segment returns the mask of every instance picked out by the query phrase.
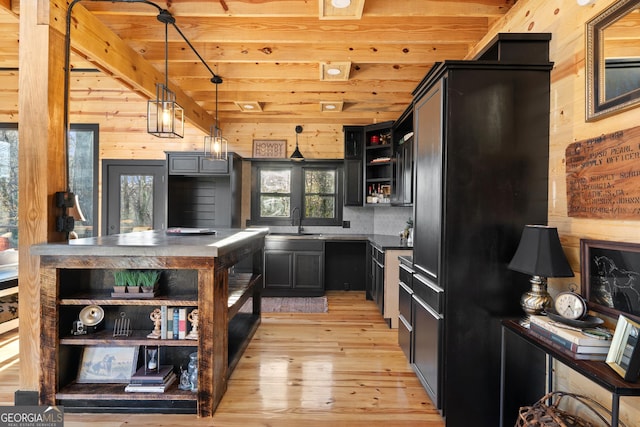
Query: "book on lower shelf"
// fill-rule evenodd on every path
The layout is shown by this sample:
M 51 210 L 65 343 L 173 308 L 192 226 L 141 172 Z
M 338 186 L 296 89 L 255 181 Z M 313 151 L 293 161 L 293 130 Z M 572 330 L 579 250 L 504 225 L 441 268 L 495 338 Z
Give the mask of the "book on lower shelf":
M 167 377 L 173 372 L 173 365 L 160 365 L 158 369 L 151 370 L 147 369 L 143 366 L 136 371 L 131 377 L 130 384 L 142 384 L 147 383 L 158 384 L 162 384 Z
M 125 392 L 162 393 L 166 391 L 169 386 L 175 382 L 177 378 L 176 374 L 172 372 L 163 383 L 159 384 L 152 383 L 146 384 L 137 384 L 129 383 L 125 388 Z

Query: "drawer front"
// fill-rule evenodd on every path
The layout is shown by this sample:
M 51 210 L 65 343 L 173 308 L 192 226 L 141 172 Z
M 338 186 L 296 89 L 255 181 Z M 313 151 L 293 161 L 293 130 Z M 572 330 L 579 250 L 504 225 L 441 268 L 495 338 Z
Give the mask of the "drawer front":
M 413 285 L 413 270 L 406 266 L 400 263 L 399 268 L 399 278 L 402 283 L 403 283 L 408 287 L 412 289 Z
M 399 284 L 399 313 L 407 320 L 411 319 L 412 309 L 412 297 L 413 291 L 409 288 L 401 281 Z
M 385 252 L 375 247 L 373 247 L 373 252 L 374 258 L 377 262 L 383 266 L 384 266 L 385 260 Z
M 439 314 L 443 314 L 443 306 L 444 290 L 425 277 L 419 274 L 413 274 L 413 287 L 414 295 L 418 297 Z
M 324 251 L 324 241 L 316 239 L 273 239 L 265 238 L 265 250 L 277 250 L 300 251 Z
M 412 345 L 412 328 L 408 321 L 400 314 L 398 325 L 398 343 L 405 355 L 409 363 L 413 363 L 411 351 Z

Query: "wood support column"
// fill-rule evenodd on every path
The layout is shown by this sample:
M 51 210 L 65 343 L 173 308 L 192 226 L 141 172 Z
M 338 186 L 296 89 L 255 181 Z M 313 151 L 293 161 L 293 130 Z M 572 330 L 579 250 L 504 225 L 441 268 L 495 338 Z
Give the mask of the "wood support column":
M 19 60 L 19 207 L 19 312 L 20 361 L 20 390 L 39 390 L 40 331 L 40 290 L 38 257 L 30 257 L 29 247 L 35 243 L 62 241 L 66 236 L 55 232 L 56 209 L 53 202 L 54 193 L 65 189 L 64 127 L 63 123 L 64 35 L 49 27 L 50 5 L 48 0 L 20 1 Z

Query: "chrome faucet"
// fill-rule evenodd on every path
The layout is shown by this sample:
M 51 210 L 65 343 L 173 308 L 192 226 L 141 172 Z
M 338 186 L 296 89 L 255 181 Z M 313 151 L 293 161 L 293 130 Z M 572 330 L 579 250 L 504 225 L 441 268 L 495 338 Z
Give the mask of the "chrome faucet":
M 296 206 L 296 207 L 293 208 L 292 213 L 292 226 L 295 226 L 296 215 L 296 211 L 298 215 L 298 234 L 302 234 L 303 228 L 301 222 L 301 215 L 300 208 Z

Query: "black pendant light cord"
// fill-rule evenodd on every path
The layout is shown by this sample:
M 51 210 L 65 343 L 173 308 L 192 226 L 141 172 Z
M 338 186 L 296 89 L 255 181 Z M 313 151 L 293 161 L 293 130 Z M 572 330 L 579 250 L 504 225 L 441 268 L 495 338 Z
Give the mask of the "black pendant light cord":
M 67 189 L 70 193 L 69 172 L 69 147 L 68 134 L 70 129 L 69 116 L 70 65 L 70 42 L 71 16 L 72 10 L 75 5 L 83 0 L 72 0 L 67 9 L 66 20 L 65 46 L 64 83 L 64 98 L 63 107 L 65 135 L 64 136 L 65 166 Z M 85 1 L 120 3 L 143 3 L 155 7 L 159 12 L 157 19 L 161 22 L 172 25 L 206 68 L 212 75 L 210 81 L 216 85 L 222 83 L 222 78 L 215 74 L 195 48 L 175 23 L 175 17 L 167 10 L 148 0 L 84 0 Z M 165 25 L 165 79 L 168 84 L 168 49 L 166 41 L 168 37 L 167 31 L 167 25 Z

